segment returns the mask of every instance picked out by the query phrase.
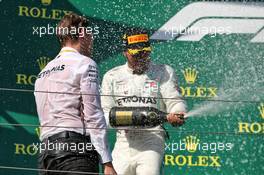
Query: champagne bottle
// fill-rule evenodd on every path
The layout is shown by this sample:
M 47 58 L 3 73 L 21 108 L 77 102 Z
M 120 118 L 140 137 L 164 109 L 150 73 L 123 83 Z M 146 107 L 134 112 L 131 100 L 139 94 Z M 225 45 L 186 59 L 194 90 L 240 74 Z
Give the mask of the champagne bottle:
M 153 107 L 113 107 L 110 111 L 109 116 L 110 124 L 112 127 L 129 126 L 137 126 L 152 127 L 156 126 L 165 122 L 167 122 L 167 118 L 166 117 L 168 114 L 157 109 Z

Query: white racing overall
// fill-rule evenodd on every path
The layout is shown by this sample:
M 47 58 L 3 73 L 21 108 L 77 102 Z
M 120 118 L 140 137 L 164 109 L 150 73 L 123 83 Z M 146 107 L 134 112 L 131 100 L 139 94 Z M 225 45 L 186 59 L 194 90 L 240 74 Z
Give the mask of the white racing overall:
M 186 106 L 179 92 L 175 74 L 172 68 L 166 65 L 157 65 L 150 63 L 150 66 L 147 72 L 141 75 L 133 74 L 133 70 L 129 68 L 127 64 L 114 68 L 106 73 L 103 78 L 101 95 L 102 106 L 105 113 L 107 123 L 109 124 L 109 119 L 108 115 L 111 108 L 115 106 L 121 106 L 138 107 L 143 106 L 154 107 L 167 113 L 186 112 Z M 117 131 L 117 138 L 114 149 L 112 153 L 113 159 L 113 164 L 118 174 L 131 175 L 160 175 L 160 169 L 164 154 L 164 130 L 159 126 L 148 128 L 145 131 L 128 128 Z

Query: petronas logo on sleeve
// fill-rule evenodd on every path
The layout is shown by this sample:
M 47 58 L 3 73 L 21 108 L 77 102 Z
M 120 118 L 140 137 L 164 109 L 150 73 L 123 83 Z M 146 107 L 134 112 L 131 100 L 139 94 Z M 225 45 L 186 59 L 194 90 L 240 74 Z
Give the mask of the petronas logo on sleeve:
M 185 142 L 186 146 L 186 150 L 192 153 L 196 152 L 198 144 L 199 144 L 200 140 L 195 136 L 191 136 L 193 135 L 189 136 L 188 136 L 184 139 L 182 140 Z
M 183 71 L 182 72 L 184 75 L 184 77 L 187 83 L 190 84 L 194 84 L 196 80 L 198 72 L 195 68 L 187 68 Z
M 41 0 L 41 3 L 46 6 L 50 5 L 52 1 L 53 0 Z
M 39 57 L 41 58 L 37 59 L 38 67 L 39 65 L 40 70 L 43 70 L 50 60 L 50 58 L 46 57 Z
M 262 119 L 264 119 L 264 103 L 261 103 L 259 107 L 258 105 L 258 108 L 260 112 Z

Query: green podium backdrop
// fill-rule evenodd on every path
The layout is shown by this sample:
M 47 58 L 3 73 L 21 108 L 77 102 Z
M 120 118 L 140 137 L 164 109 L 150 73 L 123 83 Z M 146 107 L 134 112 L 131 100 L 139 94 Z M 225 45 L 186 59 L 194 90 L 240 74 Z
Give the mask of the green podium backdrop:
M 126 62 L 122 55 L 121 38 L 123 31 L 132 27 L 144 28 L 149 31 L 153 48 L 151 56 L 153 62 L 167 64 L 173 67 L 177 75 L 181 92 L 186 99 L 189 109 L 193 114 L 181 128 L 173 128 L 166 124 L 171 139 L 166 140 L 164 161 L 161 174 L 176 175 L 210 175 L 215 174 L 232 175 L 259 175 L 264 173 L 264 147 L 263 143 L 264 125 L 264 27 L 264 3 L 255 1 L 251 2 L 191 1 L 186 0 L 178 1 L 174 0 L 162 1 L 158 0 L 138 1 L 118 0 L 114 1 L 86 0 L 1 0 L 0 4 L 1 32 L 1 44 L 0 75 L 1 79 L 0 138 L 0 174 L 7 175 L 37 174 L 36 171 L 18 170 L 12 170 L 7 167 L 17 167 L 36 168 L 37 153 L 32 144 L 38 142 L 37 130 L 38 120 L 33 92 L 36 76 L 47 63 L 56 56 L 60 48 L 55 36 L 46 34 L 40 37 L 40 27 L 55 26 L 63 15 L 71 11 L 87 16 L 95 27 L 99 28 L 99 33 L 95 37 L 93 58 L 98 63 L 101 78 L 106 71 Z M 115 140 L 115 133 L 112 129 L 109 134 L 112 148 Z

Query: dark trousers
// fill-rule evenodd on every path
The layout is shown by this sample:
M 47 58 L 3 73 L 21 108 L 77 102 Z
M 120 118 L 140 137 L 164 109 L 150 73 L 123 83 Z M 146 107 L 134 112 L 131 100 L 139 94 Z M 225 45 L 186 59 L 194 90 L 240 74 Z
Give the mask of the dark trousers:
M 75 175 L 82 174 L 80 172 L 87 172 L 87 174 L 92 174 L 99 173 L 99 159 L 98 154 L 95 149 L 84 149 L 83 147 L 81 148 L 72 149 L 76 147 L 71 147 L 71 149 L 64 147 L 64 149 L 57 147 L 50 147 L 54 149 L 46 149 L 40 153 L 38 159 L 38 163 L 39 169 L 49 170 L 47 171 L 39 171 L 39 175 Z M 91 144 L 89 137 L 85 137 L 80 134 L 73 132 L 66 131 L 61 133 L 60 133 L 43 140 L 43 143 L 51 145 L 51 144 L 55 145 L 62 144 L 74 145 L 83 144 L 83 145 L 87 144 Z

